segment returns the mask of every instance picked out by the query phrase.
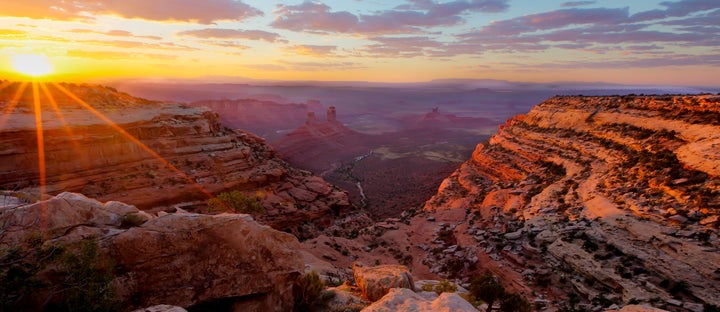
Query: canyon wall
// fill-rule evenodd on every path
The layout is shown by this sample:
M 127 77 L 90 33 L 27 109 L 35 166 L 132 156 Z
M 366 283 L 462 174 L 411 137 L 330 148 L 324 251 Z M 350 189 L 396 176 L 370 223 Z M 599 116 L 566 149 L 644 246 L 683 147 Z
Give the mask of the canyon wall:
M 632 96 L 587 97 L 579 96 L 554 97 L 535 107 L 527 114 L 509 119 L 488 142 L 478 145 L 471 158 L 441 184 L 439 192 L 423 207 L 427 214 L 436 214 L 450 210 L 465 211 L 465 216 L 445 226 L 458 244 L 485 260 L 480 266 L 501 277 L 506 285 L 541 298 L 556 298 L 560 294 L 578 297 L 597 306 L 641 302 L 678 310 L 702 311 L 702 304 L 720 305 L 720 241 L 718 234 L 720 207 L 720 96 L 709 95 L 687 96 Z
M 47 85 L 51 98 L 41 91 L 38 95 L 41 109 L 45 159 L 46 193 L 55 194 L 65 191 L 79 192 L 103 201 L 120 200 L 144 209 L 206 199 L 213 194 L 228 190 L 238 190 L 260 199 L 266 212 L 256 217 L 278 228 L 297 232 L 297 224 L 322 219 L 322 223 L 329 223 L 333 213 L 348 205 L 347 194 L 305 171 L 295 169 L 280 159 L 264 140 L 250 133 L 230 129 L 222 125 L 218 114 L 203 108 L 194 108 L 179 104 L 153 102 L 134 98 L 110 88 L 88 85 L 68 85 Z M 41 184 L 38 152 L 36 114 L 34 114 L 32 95 L 28 86 L 17 103 L 11 101 L 12 89 L 20 90 L 17 83 L 3 91 L 0 103 L 8 113 L 0 127 L 0 188 L 38 190 Z M 62 92 L 60 88 L 68 91 L 87 105 Z M 51 104 L 57 101 L 57 109 Z

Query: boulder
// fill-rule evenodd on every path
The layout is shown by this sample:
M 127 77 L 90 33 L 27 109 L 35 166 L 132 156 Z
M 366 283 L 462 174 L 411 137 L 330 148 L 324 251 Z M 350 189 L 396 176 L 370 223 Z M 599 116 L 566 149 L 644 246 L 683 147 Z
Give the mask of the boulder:
M 333 293 L 332 299 L 331 299 L 326 303 L 329 311 L 358 311 L 365 307 L 367 307 L 370 303 L 360 297 L 356 296 L 351 286 L 345 285 L 339 285 L 341 286 L 328 288 L 327 292 Z
M 49 239 L 54 239 L 66 234 L 79 225 L 96 228 L 120 227 L 124 216 L 140 212 L 136 207 L 115 201 L 110 201 L 104 204 L 96 200 L 77 193 L 64 192 L 47 200 L 6 210 L 2 215 L 3 225 L 7 226 L 7 232 L 3 238 L 4 242 L 16 242 L 27 234 L 30 229 L 42 229 Z
M 616 312 L 614 311 L 621 312 L 666 312 L 668 311 L 648 306 L 640 305 L 627 305 L 625 306 L 619 310 L 608 310 L 605 312 Z
M 135 310 L 132 312 L 188 312 L 184 308 L 176 306 L 166 305 L 156 305 L 149 307 Z
M 89 237 L 97 237 L 99 256 L 113 261 L 115 270 L 113 284 L 121 304 L 129 309 L 165 304 L 189 308 L 198 305 L 212 308 L 219 305 L 236 307 L 244 311 L 288 311 L 293 309 L 292 285 L 304 268 L 298 240 L 293 236 L 256 223 L 250 216 L 239 214 L 204 215 L 188 213 L 178 214 L 171 213 L 158 217 L 140 220 L 144 223 L 122 224 L 122 216 L 139 214 L 134 207 L 116 202 L 102 203 L 79 194 L 65 193 L 47 200 L 5 211 L 0 217 L 0 224 L 8 225 L 8 233 L 0 239 L 0 244 L 16 244 L 40 232 L 49 245 L 68 245 L 83 241 Z
M 372 302 L 379 300 L 388 293 L 390 289 L 397 288 L 405 288 L 415 291 L 413 279 L 407 267 L 400 265 L 383 265 L 372 267 L 365 267 L 355 264 L 353 267 L 353 273 L 355 281 L 365 298 Z
M 292 284 L 304 270 L 299 243 L 295 237 L 258 224 L 247 215 L 223 214 L 214 216 L 193 214 L 170 214 L 150 220 L 139 227 L 132 228 L 110 239 L 108 248 L 116 262 L 128 272 L 121 280 L 124 295 L 135 300 L 144 306 L 162 303 L 167 303 L 187 307 L 225 298 L 236 298 L 236 302 L 242 302 L 246 299 L 263 311 L 286 311 L 292 309 Z
M 408 289 L 400 288 L 395 288 L 390 290 L 388 294 L 381 299 L 361 311 L 366 312 L 379 312 L 384 311 L 407 312 L 411 311 L 416 312 L 475 312 L 479 311 L 475 307 L 455 293 L 443 293 L 433 300 L 427 298 Z

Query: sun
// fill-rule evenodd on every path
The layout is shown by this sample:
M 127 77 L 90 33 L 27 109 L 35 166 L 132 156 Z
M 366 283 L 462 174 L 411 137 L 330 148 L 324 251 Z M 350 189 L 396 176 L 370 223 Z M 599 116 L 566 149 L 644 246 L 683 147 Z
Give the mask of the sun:
M 37 54 L 19 54 L 13 56 L 11 62 L 14 69 L 18 72 L 30 76 L 37 77 L 49 74 L 53 72 L 52 66 L 46 56 Z

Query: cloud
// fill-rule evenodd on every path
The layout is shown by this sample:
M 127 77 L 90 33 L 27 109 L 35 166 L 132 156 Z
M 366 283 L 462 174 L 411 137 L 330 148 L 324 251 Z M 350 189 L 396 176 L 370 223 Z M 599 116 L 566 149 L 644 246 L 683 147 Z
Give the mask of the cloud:
M 162 40 L 162 38 L 158 36 L 143 36 L 135 35 L 129 31 L 123 30 L 112 30 L 105 32 L 98 31 L 89 29 L 72 29 L 67 32 L 78 33 L 99 34 L 108 36 L 121 37 L 127 37 L 140 38 L 156 40 Z
M 350 62 L 301 62 L 281 60 L 277 62 L 286 66 L 288 70 L 297 71 L 316 71 L 339 70 L 351 70 L 364 68 L 366 67 L 359 64 L 360 63 Z
M 410 37 L 372 37 L 367 39 L 378 43 L 368 45 L 357 51 L 365 56 L 378 57 L 411 57 L 433 55 L 439 55 L 445 50 L 445 44 L 426 36 L 414 36 Z
M 418 33 L 425 32 L 425 29 L 438 26 L 451 26 L 461 24 L 465 21 L 461 15 L 466 12 L 483 12 L 488 13 L 501 12 L 508 8 L 507 0 L 483 0 L 455 1 L 439 3 L 429 0 L 411 0 L 410 4 L 399 6 L 392 10 L 379 11 L 374 14 L 362 14 L 356 15 L 346 11 L 334 11 L 326 4 L 306 1 L 298 5 L 278 5 L 274 13 L 276 17 L 271 25 L 277 28 L 300 32 L 323 33 L 389 34 L 412 33 Z
M 264 15 L 261 11 L 240 1 L 234 0 L 204 0 L 200 3 L 193 0 L 116 0 L 81 0 L 67 1 L 45 0 L 24 0 L 20 1 L 6 1 L 0 8 L 0 13 L 4 16 L 27 17 L 35 19 L 47 18 L 61 20 L 91 19 L 90 15 L 97 14 L 115 15 L 126 18 L 135 18 L 158 21 L 170 21 L 193 22 L 208 24 L 224 20 L 241 21 L 252 17 Z
M 316 57 L 326 57 L 335 55 L 336 49 L 337 51 L 337 46 L 331 45 L 295 45 L 284 48 L 285 51 L 296 54 L 301 55 Z
M 720 66 L 720 55 L 700 55 L 675 54 L 671 55 L 665 55 L 661 57 L 644 57 L 616 59 L 618 58 L 603 60 L 596 60 L 590 61 L 586 60 L 578 61 L 567 61 L 560 63 L 549 63 L 536 65 L 540 68 L 557 68 L 566 69 L 589 68 L 631 68 L 629 67 L 644 68 L 675 66 Z
M 155 59 L 172 60 L 178 57 L 174 55 L 161 54 L 143 53 L 120 52 L 116 51 L 96 51 L 76 50 L 68 50 L 66 55 L 71 57 L 86 58 L 101 60 L 110 60 L 131 59 L 139 57 Z
M 685 16 L 691 13 L 711 10 L 720 8 L 720 1 L 710 0 L 682 0 L 680 1 L 674 2 L 666 1 L 659 4 L 666 7 L 667 15 L 672 17 Z
M 553 49 L 562 49 L 579 52 L 576 56 L 568 59 L 580 58 L 583 53 L 604 54 L 617 57 L 624 62 L 601 62 L 607 66 L 650 66 L 660 62 L 625 61 L 625 58 L 640 55 L 647 57 L 668 57 L 675 48 L 682 49 L 696 48 L 696 53 L 707 55 L 720 54 L 707 49 L 720 46 L 720 38 L 716 36 L 720 29 L 720 9 L 712 9 L 719 6 L 697 1 L 679 1 L 671 3 L 662 3 L 668 10 L 652 10 L 633 15 L 629 15 L 629 8 L 570 8 L 538 13 L 497 21 L 475 30 L 455 35 L 457 41 L 448 43 L 428 53 L 426 48 L 423 55 L 436 56 L 452 56 L 464 54 L 499 53 L 527 53 L 532 54 Z M 669 61 L 673 64 L 692 64 L 697 58 L 688 57 L 674 57 Z M 671 15 L 681 13 L 686 15 L 664 19 Z M 652 23 L 647 20 L 665 19 Z
M 29 34 L 25 31 L 9 29 L 0 29 L 0 36 L 23 36 Z
M 179 32 L 177 35 L 205 39 L 211 38 L 222 39 L 236 39 L 259 40 L 270 42 L 287 42 L 280 39 L 280 35 L 276 33 L 259 30 L 239 30 L 233 29 L 211 28 L 192 30 Z
M 82 7 L 71 2 L 51 0 L 25 0 L 21 1 L 5 1 L 0 8 L 0 16 L 26 17 L 36 19 L 42 19 L 46 18 L 50 19 L 65 20 L 86 19 L 87 17 L 81 15 Z
M 603 8 L 581 9 L 575 8 L 558 10 L 535 14 L 527 15 L 507 20 L 494 22 L 483 28 L 481 32 L 489 36 L 500 36 L 512 35 L 535 32 L 539 30 L 545 30 L 561 28 L 576 25 L 615 25 L 627 22 L 629 19 L 628 7 L 619 9 L 613 8 Z
M 91 45 L 100 46 L 110 46 L 118 48 L 128 48 L 149 49 L 172 50 L 183 50 L 187 51 L 192 50 L 197 50 L 196 48 L 180 45 L 170 42 L 164 42 L 150 43 L 138 41 L 124 40 L 83 40 L 81 41 L 75 41 L 77 42 Z
M 334 70 L 351 70 L 365 68 L 364 66 L 354 62 L 300 62 L 280 60 L 275 64 L 254 64 L 242 65 L 245 67 L 251 69 L 269 71 L 299 71 L 310 72 Z
M 571 1 L 569 2 L 565 2 L 561 4 L 561 7 L 573 7 L 582 6 L 591 5 L 596 3 L 596 1 Z

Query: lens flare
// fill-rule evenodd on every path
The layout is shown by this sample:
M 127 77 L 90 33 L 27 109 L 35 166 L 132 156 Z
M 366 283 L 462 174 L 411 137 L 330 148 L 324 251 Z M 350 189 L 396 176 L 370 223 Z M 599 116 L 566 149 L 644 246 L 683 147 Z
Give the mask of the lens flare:
M 14 69 L 18 72 L 22 74 L 34 77 L 37 77 L 49 74 L 53 72 L 53 69 L 47 57 L 43 55 L 33 54 L 20 54 L 13 56 L 11 62 Z

